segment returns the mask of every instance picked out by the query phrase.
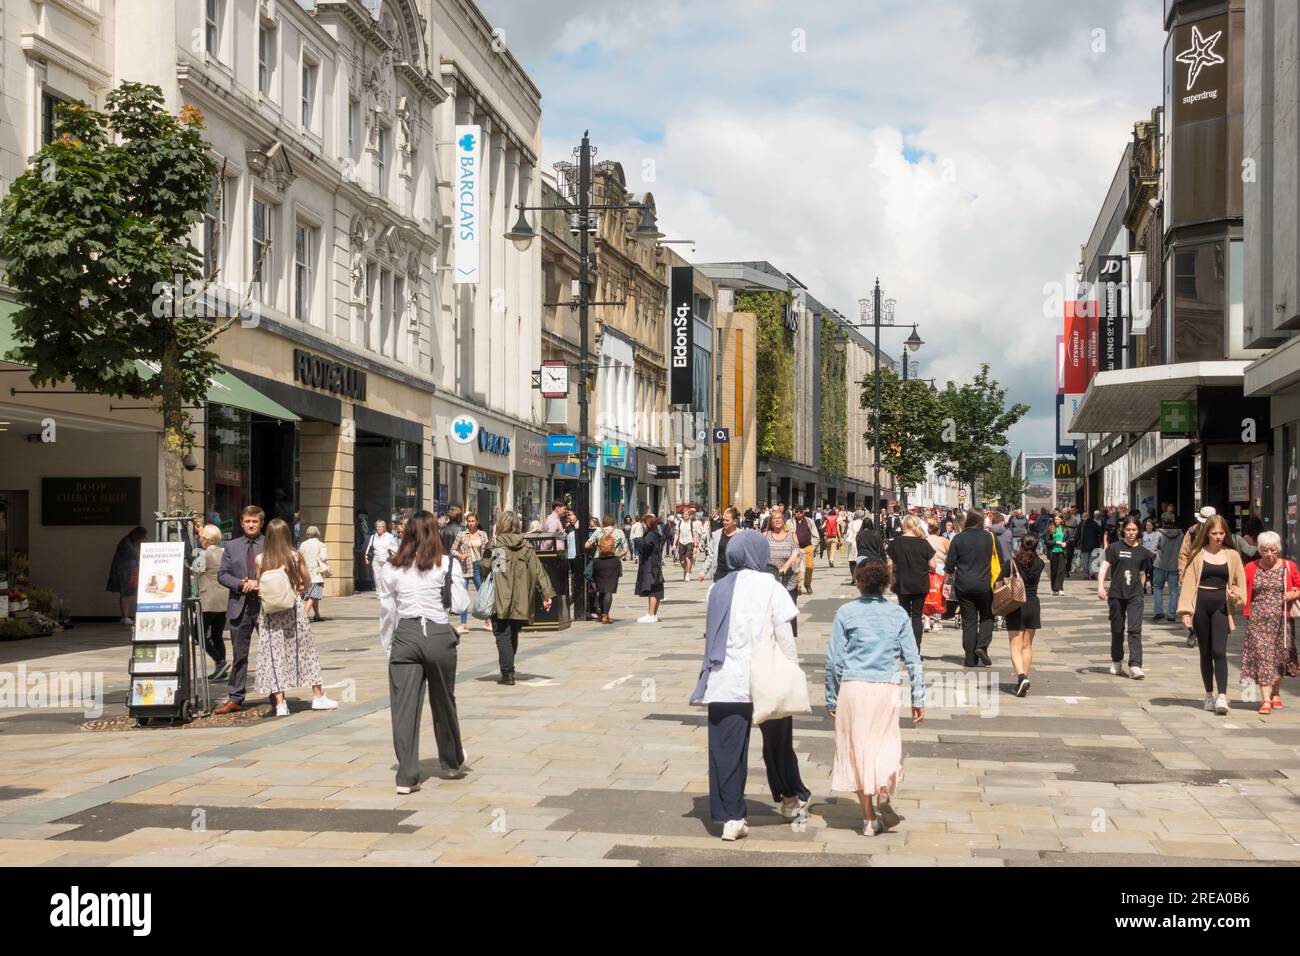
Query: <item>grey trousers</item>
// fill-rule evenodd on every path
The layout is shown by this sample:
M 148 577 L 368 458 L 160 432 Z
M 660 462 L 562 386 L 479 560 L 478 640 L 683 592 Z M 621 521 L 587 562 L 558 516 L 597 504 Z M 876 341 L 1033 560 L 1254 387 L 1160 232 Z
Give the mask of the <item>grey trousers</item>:
M 389 662 L 390 704 L 394 747 L 398 763 L 397 786 L 413 786 L 420 782 L 419 763 L 419 732 L 426 683 L 431 708 L 439 758 L 452 770 L 465 763 L 454 693 L 459 637 L 450 626 L 416 618 L 404 618 L 398 623 L 393 636 Z

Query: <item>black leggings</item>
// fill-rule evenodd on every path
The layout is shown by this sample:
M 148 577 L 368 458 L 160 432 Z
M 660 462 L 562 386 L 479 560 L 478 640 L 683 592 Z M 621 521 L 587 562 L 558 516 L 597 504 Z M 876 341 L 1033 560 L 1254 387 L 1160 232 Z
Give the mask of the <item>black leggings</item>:
M 788 590 L 791 600 L 797 605 L 798 590 L 796 584 L 796 587 Z M 796 614 L 796 618 L 791 619 L 790 624 L 792 631 L 792 635 L 797 638 L 797 631 L 798 619 Z
M 923 627 L 923 610 L 925 601 L 928 595 L 924 593 L 919 594 L 899 594 L 898 598 L 899 606 L 909 614 L 918 652 L 920 651 Z
M 612 607 L 614 596 L 614 592 L 600 594 L 600 606 L 602 615 L 608 616 Z
M 1193 617 L 1193 630 L 1199 647 L 1201 676 L 1206 693 L 1216 692 L 1222 695 L 1227 693 L 1228 665 L 1226 654 L 1228 633 L 1228 616 L 1226 592 L 1219 590 L 1198 589 Z

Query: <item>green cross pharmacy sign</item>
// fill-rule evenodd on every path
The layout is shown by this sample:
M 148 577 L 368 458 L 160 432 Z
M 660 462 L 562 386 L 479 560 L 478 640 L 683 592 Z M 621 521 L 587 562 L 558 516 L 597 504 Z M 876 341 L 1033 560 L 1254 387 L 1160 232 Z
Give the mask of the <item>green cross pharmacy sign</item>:
M 1197 430 L 1197 403 L 1193 400 L 1160 400 L 1160 433 L 1163 438 L 1195 437 Z

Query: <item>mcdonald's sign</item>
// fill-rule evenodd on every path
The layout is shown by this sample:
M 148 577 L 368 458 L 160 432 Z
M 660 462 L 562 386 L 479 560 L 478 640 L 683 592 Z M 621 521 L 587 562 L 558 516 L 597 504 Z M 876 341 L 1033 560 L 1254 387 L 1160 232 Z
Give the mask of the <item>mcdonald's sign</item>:
M 1076 459 L 1072 458 L 1058 458 L 1055 462 L 1055 478 L 1059 480 L 1073 480 L 1076 476 Z

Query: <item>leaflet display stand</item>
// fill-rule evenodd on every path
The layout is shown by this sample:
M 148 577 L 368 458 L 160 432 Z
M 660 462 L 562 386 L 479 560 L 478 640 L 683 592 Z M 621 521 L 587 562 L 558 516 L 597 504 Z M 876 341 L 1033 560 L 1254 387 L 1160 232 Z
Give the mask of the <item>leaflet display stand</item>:
M 144 726 L 154 722 L 188 722 L 195 714 L 211 711 L 211 692 L 203 670 L 202 619 L 189 562 L 195 547 L 192 517 L 188 516 L 168 517 L 156 513 L 156 541 L 140 544 L 136 611 L 131 657 L 129 665 L 130 687 L 127 698 L 128 715 Z

